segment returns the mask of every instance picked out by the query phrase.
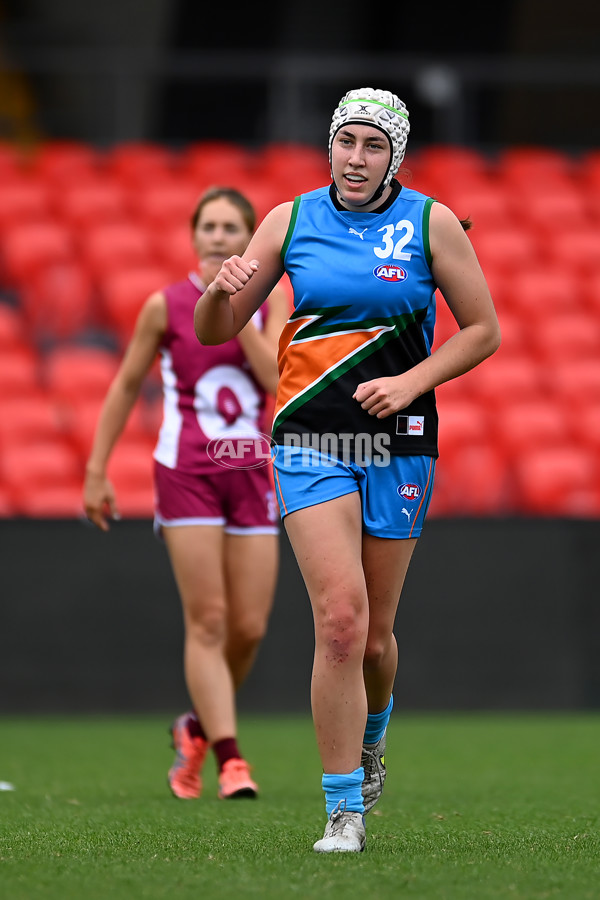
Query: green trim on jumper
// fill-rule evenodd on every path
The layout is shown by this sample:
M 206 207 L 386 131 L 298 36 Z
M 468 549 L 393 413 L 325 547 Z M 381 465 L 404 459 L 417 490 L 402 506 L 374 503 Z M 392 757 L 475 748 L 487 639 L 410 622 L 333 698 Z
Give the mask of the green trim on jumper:
M 301 196 L 296 196 L 293 202 L 293 207 L 287 231 L 281 250 L 281 258 L 284 260 L 295 226 L 298 215 Z
M 431 208 L 435 200 L 430 197 L 425 202 L 423 212 L 423 242 L 426 261 L 429 267 L 431 267 L 432 261 L 432 257 L 430 243 L 429 229 Z

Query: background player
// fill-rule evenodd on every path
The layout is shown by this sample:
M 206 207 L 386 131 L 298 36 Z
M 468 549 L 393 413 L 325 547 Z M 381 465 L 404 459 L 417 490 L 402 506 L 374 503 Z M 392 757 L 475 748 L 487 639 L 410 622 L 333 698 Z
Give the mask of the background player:
M 110 457 L 139 394 L 144 379 L 159 352 L 164 395 L 164 416 L 154 454 L 156 508 L 155 529 L 164 539 L 182 602 L 185 632 L 184 665 L 186 682 L 194 711 L 177 718 L 171 727 L 176 758 L 169 772 L 169 784 L 175 796 L 186 799 L 200 797 L 202 785 L 200 773 L 209 745 L 213 748 L 219 769 L 219 797 L 255 796 L 258 789 L 238 748 L 235 693 L 249 673 L 265 631 L 274 595 L 278 563 L 278 522 L 268 455 L 266 463 L 259 435 L 271 425 L 263 422 L 267 393 L 274 393 L 277 381 L 276 349 L 279 335 L 288 315 L 288 298 L 282 287 L 275 287 L 261 311 L 230 341 L 220 347 L 202 348 L 194 335 L 193 314 L 196 301 L 219 270 L 224 259 L 244 251 L 255 227 L 254 209 L 243 195 L 231 188 L 213 188 L 202 197 L 191 219 L 193 244 L 199 259 L 199 268 L 186 279 L 150 296 L 139 314 L 134 333 L 103 405 L 87 466 L 84 488 L 84 505 L 88 518 L 102 530 L 108 530 L 107 516 L 118 517 L 118 505 L 107 472 Z M 238 438 L 258 438 L 243 442 L 244 454 L 228 460 L 228 466 L 218 465 L 209 454 L 220 438 Z

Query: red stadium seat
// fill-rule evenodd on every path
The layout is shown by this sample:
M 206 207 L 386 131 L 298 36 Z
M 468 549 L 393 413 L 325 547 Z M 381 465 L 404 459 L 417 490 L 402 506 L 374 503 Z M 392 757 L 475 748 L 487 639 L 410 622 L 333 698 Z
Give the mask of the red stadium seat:
M 8 303 L 0 302 L 0 354 L 13 350 L 20 351 L 26 351 L 29 344 L 29 337 L 26 332 L 26 323 L 21 309 L 10 305 Z
M 527 188 L 533 184 L 546 186 L 550 189 L 552 185 L 568 183 L 573 173 L 573 164 L 571 159 L 567 154 L 553 148 L 538 146 L 510 146 L 500 151 L 496 163 L 496 174 L 504 181 L 506 185 L 519 190 L 523 187 Z
M 121 184 L 135 190 L 144 189 L 158 183 L 172 179 L 177 169 L 175 154 L 164 145 L 150 141 L 132 141 L 118 143 L 106 153 L 106 167 L 109 174 L 119 180 Z
M 560 406 L 551 400 L 542 398 L 526 400 L 515 398 L 512 402 L 503 406 L 491 420 L 491 429 L 496 445 L 501 448 L 506 458 L 515 461 L 520 454 L 532 448 L 547 447 L 564 443 L 570 432 L 569 420 Z
M 64 434 L 83 459 L 87 458 L 90 453 L 104 398 L 99 396 L 91 400 L 84 396 L 72 399 L 67 409 L 61 411 L 61 422 Z M 153 430 L 146 404 L 140 399 L 135 404 L 129 416 L 121 437 L 124 441 L 149 441 L 157 437 L 157 427 Z
M 101 280 L 101 295 L 103 307 L 107 321 L 114 330 L 122 343 L 127 342 L 132 335 L 137 317 L 144 303 L 150 295 L 165 288 L 171 282 L 170 271 L 164 266 L 149 264 L 124 268 L 110 274 Z
M 69 484 L 62 485 L 46 484 L 31 488 L 24 486 L 13 492 L 16 496 L 14 502 L 14 512 L 24 517 L 35 519 L 72 519 L 81 518 L 84 514 L 83 506 L 82 485 L 79 480 Z
M 521 356 L 526 355 L 530 352 L 529 341 L 529 330 L 528 323 L 526 318 L 504 309 L 497 309 L 498 318 L 501 331 L 501 347 L 498 352 L 502 354 L 502 358 L 510 356 Z
M 31 331 L 37 340 L 43 341 L 47 339 L 65 339 L 75 336 L 94 325 L 96 316 L 96 294 L 88 269 L 75 259 L 50 263 L 38 269 L 24 284 L 21 291 L 21 302 Z
M 210 186 L 231 185 L 235 187 L 238 179 L 246 180 L 248 174 L 252 171 L 254 164 L 254 155 L 241 144 L 225 141 L 212 141 L 208 140 L 189 144 L 182 152 L 180 158 L 180 172 L 197 183 L 199 194 Z
M 445 515 L 453 517 L 491 515 L 503 515 L 512 508 L 512 497 L 509 472 L 504 457 L 500 451 L 489 442 L 470 445 L 466 444 L 462 451 L 445 457 L 441 453 L 436 468 L 436 481 L 433 494 L 431 508 L 433 515 Z M 435 500 L 437 491 L 441 492 L 439 500 Z
M 268 143 L 257 155 L 256 166 L 256 174 L 260 176 L 260 180 L 277 188 L 280 196 L 284 199 L 293 199 L 297 194 L 315 189 L 329 183 L 330 179 L 330 167 L 327 153 L 314 147 L 292 142 L 275 142 Z
M 13 501 L 11 492 L 6 485 L 0 483 L 0 519 L 11 518 L 16 515 L 16 510 Z M 1 177 L 1 171 L 0 173 L 0 179 Z
M 574 272 L 583 276 L 598 272 L 600 268 L 600 224 L 593 224 L 586 226 L 581 226 L 577 228 L 557 228 L 547 234 L 542 244 L 544 258 L 550 262 L 558 262 L 564 267 L 570 268 Z
M 62 432 L 62 422 L 59 411 L 55 403 L 41 391 L 21 397 L 17 396 L 7 397 L 3 395 L 0 399 L 0 447 L 28 442 L 52 440 L 60 436 Z
M 586 193 L 593 193 L 600 192 L 600 152 L 597 148 L 583 152 L 578 162 L 577 169 L 578 180 Z
M 10 488 L 17 506 L 19 497 L 25 490 L 28 494 L 33 490 L 38 488 L 80 485 L 83 473 L 79 457 L 66 441 L 60 437 L 49 440 L 38 440 L 26 441 L 4 447 L 0 453 L 0 475 L 4 483 Z
M 156 233 L 153 244 L 156 259 L 171 272 L 171 278 L 175 281 L 186 277 L 189 272 L 197 270 L 198 266 L 198 260 L 192 245 L 191 232 L 189 224 L 185 223 L 161 233 Z
M 11 284 L 19 286 L 27 282 L 33 273 L 49 263 L 74 259 L 74 247 L 72 235 L 69 229 L 61 224 L 48 221 L 18 225 L 10 230 L 4 237 L 1 249 L 2 264 L 6 277 Z
M 485 273 L 489 267 L 497 269 L 502 267 L 506 278 L 512 277 L 518 270 L 526 268 L 536 263 L 539 258 L 539 244 L 531 229 L 515 225 L 502 228 L 491 228 L 479 231 L 474 229 L 469 234 L 482 268 Z
M 572 435 L 574 440 L 580 445 L 591 447 L 600 459 L 600 398 L 593 401 L 582 404 L 577 410 L 575 414 L 571 415 L 567 409 L 564 414 L 565 419 L 568 423 L 569 431 Z
M 44 183 L 32 178 L 19 178 L 1 186 L 0 218 L 0 234 L 4 235 L 17 226 L 41 223 L 44 224 L 51 220 L 53 213 L 49 189 Z
M 503 406 L 512 402 L 517 398 L 524 400 L 537 399 L 542 396 L 546 387 L 545 374 L 532 358 L 509 355 L 503 355 L 501 350 L 485 361 L 468 375 L 473 375 L 472 386 L 472 394 L 486 405 L 490 413 L 494 413 Z
M 600 267 L 597 271 L 591 272 L 587 275 L 582 277 L 580 281 L 580 285 L 581 295 L 586 309 L 600 321 Z
M 579 517 L 596 516 L 600 514 L 598 468 L 597 454 L 588 447 L 581 447 L 572 442 L 560 446 L 534 448 L 520 456 L 516 463 L 517 487 L 522 510 L 528 514 L 558 517 Z
M 494 181 L 488 180 L 465 185 L 458 185 L 454 190 L 451 185 L 440 198 L 444 204 L 450 207 L 460 219 L 471 219 L 474 231 L 487 230 L 494 228 L 504 230 L 512 226 L 513 218 L 510 201 L 505 190 Z
M 97 180 L 67 185 L 57 195 L 55 206 L 58 216 L 70 227 L 77 230 L 92 228 L 107 223 L 121 223 L 127 221 L 129 214 L 128 197 L 123 187 L 112 178 L 103 177 Z
M 57 140 L 43 143 L 37 149 L 33 157 L 32 166 L 34 173 L 46 180 L 48 184 L 72 184 L 75 180 L 80 181 L 97 177 L 102 172 L 102 156 L 91 144 L 75 141 L 61 141 Z
M 61 344 L 50 351 L 44 360 L 42 373 L 44 384 L 55 400 L 66 406 L 79 403 L 82 399 L 92 403 L 104 398 L 110 384 L 118 369 L 120 362 L 119 355 L 103 348 L 92 346 Z
M 460 376 L 442 384 L 435 388 L 437 402 L 441 409 L 446 402 L 461 402 L 465 400 L 476 400 L 479 402 L 475 388 L 476 370 L 472 370 Z
M 108 476 L 117 491 L 127 486 L 139 488 L 152 485 L 153 477 L 153 460 L 152 455 L 154 448 L 154 443 L 145 438 L 141 439 L 130 438 L 119 441 L 111 457 L 108 468 Z
M 489 439 L 490 429 L 486 410 L 483 405 L 472 399 L 447 398 L 439 401 L 439 447 L 441 456 L 453 456 L 456 452 L 461 453 L 466 446 L 484 443 Z
M 158 232 L 159 237 L 163 236 L 168 229 L 175 227 L 188 226 L 188 236 L 190 232 L 189 225 L 190 219 L 199 198 L 199 193 L 196 183 L 190 180 L 181 179 L 171 182 L 164 182 L 154 185 L 150 185 L 132 196 L 132 208 L 134 213 L 145 227 Z
M 280 184 L 275 183 L 273 184 L 266 180 L 262 181 L 251 179 L 245 184 L 240 183 L 239 188 L 247 197 L 251 203 L 255 211 L 257 224 L 259 224 L 263 219 L 276 205 L 289 200 L 293 200 L 297 192 L 294 192 L 293 188 L 287 189 Z
M 534 324 L 531 335 L 532 349 L 542 365 L 554 366 L 558 360 L 561 365 L 570 360 L 582 360 L 588 358 L 600 361 L 600 322 L 588 312 L 563 313 L 539 318 Z
M 153 255 L 151 241 L 147 230 L 135 223 L 108 223 L 89 228 L 81 237 L 81 248 L 84 259 L 93 277 L 98 278 L 104 277 L 109 273 L 128 266 L 146 265 L 153 262 Z
M 548 373 L 547 382 L 549 392 L 562 406 L 568 412 L 574 414 L 581 408 L 590 403 L 600 402 L 600 359 L 588 358 L 582 359 L 572 359 L 564 362 L 558 360 Z
M 569 313 L 578 305 L 581 292 L 579 277 L 571 269 L 556 262 L 551 264 L 541 263 L 510 274 L 506 279 L 505 292 L 506 304 L 512 311 L 521 316 L 531 329 L 535 327 L 533 323 L 558 313 Z
M 8 184 L 22 177 L 23 173 L 22 158 L 21 154 L 14 144 L 0 139 L 0 185 Z
M 537 229 L 544 234 L 556 229 L 559 222 L 561 229 L 569 227 L 577 228 L 590 226 L 591 222 L 585 197 L 582 191 L 575 185 L 568 183 L 562 186 L 556 186 L 549 189 L 536 187 L 522 188 L 519 199 L 520 219 L 529 226 Z
M 2 398 L 24 397 L 38 394 L 41 386 L 39 360 L 33 348 L 20 346 L 16 348 L 8 349 L 0 354 L 0 394 Z
M 489 173 L 489 165 L 486 156 L 471 148 L 454 145 L 435 144 L 424 148 L 411 156 L 411 165 L 415 171 L 414 187 L 418 190 L 436 196 L 443 202 L 446 190 L 454 191 L 457 184 L 462 186 L 480 184 L 486 181 Z

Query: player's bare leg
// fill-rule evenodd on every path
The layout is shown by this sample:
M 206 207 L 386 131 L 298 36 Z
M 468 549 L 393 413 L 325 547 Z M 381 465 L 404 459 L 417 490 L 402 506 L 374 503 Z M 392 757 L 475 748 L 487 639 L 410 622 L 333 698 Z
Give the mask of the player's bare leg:
M 398 651 L 393 629 L 399 598 L 417 539 L 397 540 L 384 539 L 365 534 L 363 541 L 363 564 L 369 598 L 369 630 L 364 662 L 364 673 L 369 713 L 361 757 L 364 774 L 362 790 L 366 814 L 370 811 L 381 796 L 386 776 L 385 756 L 387 741 L 387 724 L 393 703 L 391 697 L 397 669 Z
M 275 534 L 259 534 L 237 535 L 226 534 L 224 541 L 225 574 L 228 603 L 228 613 L 226 655 L 236 690 L 242 685 L 253 665 L 258 649 L 267 629 L 269 615 L 272 607 L 277 577 L 279 554 L 279 536 Z

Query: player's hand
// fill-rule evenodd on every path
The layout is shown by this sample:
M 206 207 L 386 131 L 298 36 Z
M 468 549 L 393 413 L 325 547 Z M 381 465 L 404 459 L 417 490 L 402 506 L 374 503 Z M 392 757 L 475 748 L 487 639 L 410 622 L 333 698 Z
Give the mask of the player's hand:
M 404 377 L 402 376 L 383 377 L 364 382 L 358 385 L 353 397 L 369 415 L 384 418 L 395 413 L 409 405 L 415 398 L 414 392 L 410 391 Z
M 105 532 L 109 532 L 109 525 L 108 518 L 119 521 L 120 515 L 117 505 L 114 489 L 109 480 L 104 476 L 87 473 L 84 488 L 84 510 L 89 521 Z
M 259 268 L 259 264 L 257 260 L 245 261 L 239 256 L 232 256 L 224 261 L 219 272 L 210 287 L 223 292 L 229 295 L 233 295 L 242 289 L 248 282 Z

